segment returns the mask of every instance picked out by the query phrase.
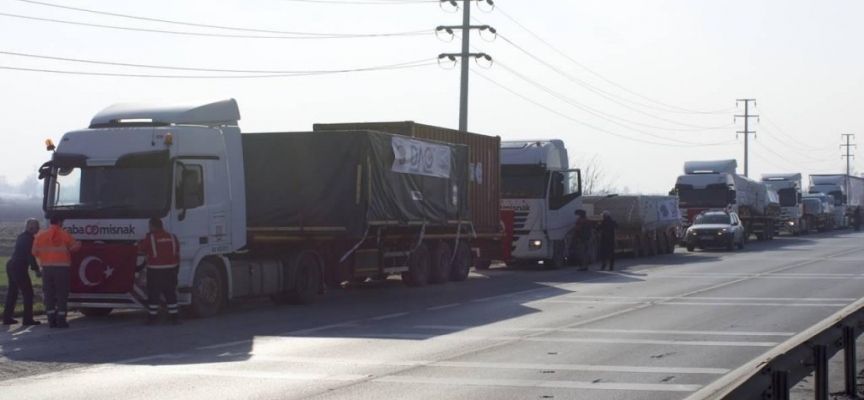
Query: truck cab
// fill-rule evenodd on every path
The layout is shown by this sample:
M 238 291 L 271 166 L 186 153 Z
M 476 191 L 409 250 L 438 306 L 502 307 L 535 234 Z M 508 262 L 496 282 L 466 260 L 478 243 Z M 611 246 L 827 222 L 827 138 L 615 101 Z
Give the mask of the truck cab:
M 809 194 L 822 194 L 834 196 L 834 227 L 844 229 L 848 227 L 848 223 L 847 208 L 848 198 L 846 190 L 846 175 L 810 175 L 811 185 L 808 191 Z
M 734 160 L 725 160 L 723 161 L 693 161 L 685 163 L 685 174 L 677 178 L 674 191 L 679 198 L 680 215 L 685 219 L 684 228 L 689 227 L 697 216 L 706 211 L 725 210 L 738 213 L 737 189 L 735 174 L 738 163 Z
M 806 226 L 806 219 L 803 218 L 804 214 L 804 208 L 802 196 L 802 175 L 799 173 L 786 174 L 780 173 L 778 174 L 763 174 L 761 179 L 778 193 L 781 210 L 781 220 L 778 226 L 779 230 L 787 232 L 793 235 L 797 235 L 803 232 L 807 232 L 810 228 Z
M 515 211 L 511 262 L 533 262 L 542 261 L 546 268 L 559 268 L 564 266 L 576 220 L 575 211 L 581 207 L 582 186 L 580 169 L 570 169 L 567 150 L 561 140 L 540 141 L 506 141 L 501 143 L 501 209 Z
M 46 143 L 53 156 L 40 169 L 40 177 L 44 182 L 43 208 L 47 218 L 57 215 L 65 217 L 64 229 L 83 243 L 82 249 L 73 255 L 70 307 L 81 307 L 85 314 L 104 314 L 115 308 L 145 308 L 144 273 L 136 277 L 137 251 L 135 245 L 147 232 L 149 218 L 162 219 L 165 229 L 178 236 L 181 248 L 178 281 L 179 304 L 192 305 L 196 314 L 206 315 L 223 304 L 212 304 L 230 296 L 228 260 L 223 256 L 245 246 L 245 206 L 243 168 L 230 163 L 242 159 L 238 121 L 240 117 L 237 103 L 232 99 L 207 104 L 180 104 L 168 106 L 152 106 L 121 104 L 107 108 L 93 118 L 88 128 L 65 133 L 55 147 L 49 139 Z

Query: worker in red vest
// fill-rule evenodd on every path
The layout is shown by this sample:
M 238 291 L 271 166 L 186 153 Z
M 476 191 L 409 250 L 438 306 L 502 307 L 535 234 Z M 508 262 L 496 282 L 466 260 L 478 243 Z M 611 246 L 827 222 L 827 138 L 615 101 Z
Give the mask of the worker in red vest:
M 162 222 L 159 218 L 151 218 L 149 222 L 149 233 L 138 243 L 138 253 L 146 257 L 148 308 L 148 314 L 145 324 L 150 325 L 157 323 L 160 306 L 160 296 L 164 296 L 167 307 L 170 322 L 175 325 L 180 324 L 177 300 L 177 292 L 180 252 L 180 245 L 176 236 L 164 230 Z
M 67 317 L 67 305 L 70 288 L 71 275 L 70 271 L 71 265 L 71 253 L 80 250 L 81 244 L 63 229 L 64 218 L 56 215 L 51 217 L 49 228 L 37 234 L 34 239 L 32 253 L 37 259 L 42 268 L 44 301 L 50 328 L 68 328 Z

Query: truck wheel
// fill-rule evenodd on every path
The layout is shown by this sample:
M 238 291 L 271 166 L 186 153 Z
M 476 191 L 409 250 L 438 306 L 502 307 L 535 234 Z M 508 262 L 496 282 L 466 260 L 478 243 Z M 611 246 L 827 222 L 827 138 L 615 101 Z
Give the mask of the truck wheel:
M 564 245 L 563 241 L 552 241 L 553 249 L 553 258 L 551 259 L 544 260 L 544 268 L 548 270 L 555 270 L 563 268 L 565 264 L 565 252 Z
M 296 261 L 296 265 L 294 269 L 294 286 L 291 290 L 287 292 L 287 299 L 289 303 L 294 304 L 307 305 L 313 303 L 318 294 L 320 283 L 319 265 L 316 257 L 309 253 L 305 253 Z
M 225 294 L 224 287 L 225 283 L 217 267 L 207 260 L 203 260 L 199 265 L 195 273 L 192 289 L 192 304 L 191 309 L 194 316 L 201 318 L 213 316 L 219 312 L 225 303 Z
M 449 279 L 451 264 L 451 252 L 448 244 L 447 244 L 442 241 L 434 245 L 431 255 L 430 273 L 429 278 L 429 283 L 436 284 L 441 284 L 446 283 Z
M 450 270 L 450 275 L 449 277 L 451 281 L 464 281 L 468 278 L 472 262 L 472 256 L 471 251 L 468 245 L 465 241 L 459 241 L 455 250 L 455 255 Z M 487 270 L 490 264 L 491 266 L 491 260 L 481 260 L 489 263 L 485 265 Z
M 645 246 L 644 254 L 649 257 L 655 256 L 657 252 L 656 249 L 655 240 L 652 239 L 649 235 L 645 235 L 643 241 L 642 241 Z
M 667 254 L 673 254 L 675 251 L 676 246 L 675 243 L 677 239 L 674 234 L 664 233 L 667 239 L 666 244 L 667 242 Z
M 644 250 L 642 246 L 642 242 L 641 237 L 637 236 L 633 238 L 633 254 L 634 258 L 640 258 L 644 256 Z
M 113 310 L 112 308 L 86 308 L 82 308 L 78 310 L 85 316 L 94 318 L 103 317 L 109 315 Z
M 658 255 L 663 255 L 667 254 L 667 247 L 666 243 L 667 239 L 665 233 L 661 233 L 661 234 L 657 236 L 656 246 Z
M 430 269 L 430 253 L 428 247 L 424 244 L 420 244 L 416 250 L 409 256 L 408 263 L 409 270 L 401 274 L 402 279 L 405 284 L 412 287 L 419 287 L 424 285 L 429 281 Z

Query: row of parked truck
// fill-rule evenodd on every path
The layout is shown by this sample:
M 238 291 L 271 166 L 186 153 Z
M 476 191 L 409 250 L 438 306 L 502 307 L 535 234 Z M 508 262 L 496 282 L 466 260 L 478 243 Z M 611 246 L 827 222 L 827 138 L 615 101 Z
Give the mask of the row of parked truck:
M 589 221 L 598 221 L 601 211 L 609 211 L 618 222 L 617 249 L 640 257 L 673 252 L 692 216 L 709 209 L 732 209 L 741 215 L 749 233 L 768 240 L 780 229 L 796 234 L 815 229 L 845 226 L 850 209 L 859 205 L 862 198 L 848 187 L 863 188 L 857 178 L 840 181 L 815 176 L 808 195 L 802 195 L 800 176 L 766 176 L 765 182 L 756 182 L 735 174 L 735 162 L 689 162 L 670 196 L 583 195 L 581 171 L 572 168 L 562 140 L 502 142 L 499 138 L 408 122 L 317 124 L 308 132 L 240 133 L 238 104 L 232 99 L 210 103 L 157 106 L 119 104 L 96 114 L 88 128 L 66 133 L 56 146 L 49 141 L 52 158 L 40 168 L 46 217 L 65 216 L 65 228 L 84 244 L 74 256 L 70 303 L 88 315 L 104 315 L 117 308 L 143 308 L 146 303 L 144 276 L 134 273 L 138 260 L 135 243 L 144 235 L 148 218 L 158 217 L 181 241 L 178 301 L 200 317 L 217 313 L 235 299 L 269 295 L 276 302 L 309 303 L 322 291 L 346 283 L 397 275 L 410 287 L 466 280 L 471 267 L 487 269 L 493 261 L 542 265 L 553 270 L 573 262 L 593 262 L 596 238 L 576 235 L 576 210 L 584 210 Z

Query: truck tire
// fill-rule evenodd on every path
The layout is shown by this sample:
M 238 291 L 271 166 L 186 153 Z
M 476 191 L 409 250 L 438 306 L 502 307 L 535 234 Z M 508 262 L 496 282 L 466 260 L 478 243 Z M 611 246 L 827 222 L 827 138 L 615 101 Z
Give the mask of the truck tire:
M 666 244 L 667 242 L 667 254 L 672 254 L 675 252 L 677 239 L 674 234 L 672 234 L 668 232 L 664 233 L 667 239 Z
M 643 243 L 645 246 L 645 250 L 644 252 L 646 256 L 651 257 L 655 256 L 657 254 L 656 241 L 652 239 L 650 235 L 645 235 L 643 239 Z
M 449 245 L 442 241 L 433 245 L 430 260 L 431 261 L 430 266 L 429 283 L 434 284 L 441 284 L 445 283 L 449 280 L 451 264 L 451 253 Z
M 563 268 L 565 265 L 565 247 L 563 241 L 552 241 L 553 249 L 553 258 L 551 259 L 544 260 L 544 269 L 549 270 L 557 270 Z
M 636 258 L 640 258 L 644 256 L 644 250 L 642 245 L 642 241 L 640 236 L 635 236 L 633 239 L 633 245 L 632 243 L 633 249 L 633 257 Z
M 409 256 L 408 263 L 409 270 L 401 274 L 402 281 L 407 285 L 411 287 L 419 287 L 424 285 L 429 281 L 430 271 L 430 253 L 426 244 L 420 244 L 414 252 Z
M 471 251 L 468 245 L 465 241 L 459 241 L 456 247 L 455 252 L 450 270 L 450 275 L 449 277 L 451 281 L 464 281 L 468 278 L 472 262 L 472 256 Z M 488 262 L 486 269 L 488 269 L 488 265 L 492 265 L 490 260 L 477 260 L 480 261 L 484 261 Z
M 208 260 L 203 260 L 196 269 L 192 287 L 192 301 L 191 310 L 194 316 L 200 318 L 210 317 L 218 313 L 223 307 L 225 303 L 225 283 L 221 274 L 216 266 Z
M 656 246 L 658 255 L 663 255 L 667 254 L 667 245 L 666 243 L 667 239 L 665 233 L 660 233 L 657 237 Z
M 114 310 L 111 308 L 91 308 L 87 307 L 79 309 L 79 310 L 83 315 L 90 318 L 94 318 L 103 317 L 108 315 Z
M 303 253 L 297 260 L 293 269 L 294 275 L 293 288 L 287 292 L 287 301 L 292 304 L 305 305 L 313 303 L 317 297 L 320 285 L 320 270 L 318 260 L 312 253 Z

